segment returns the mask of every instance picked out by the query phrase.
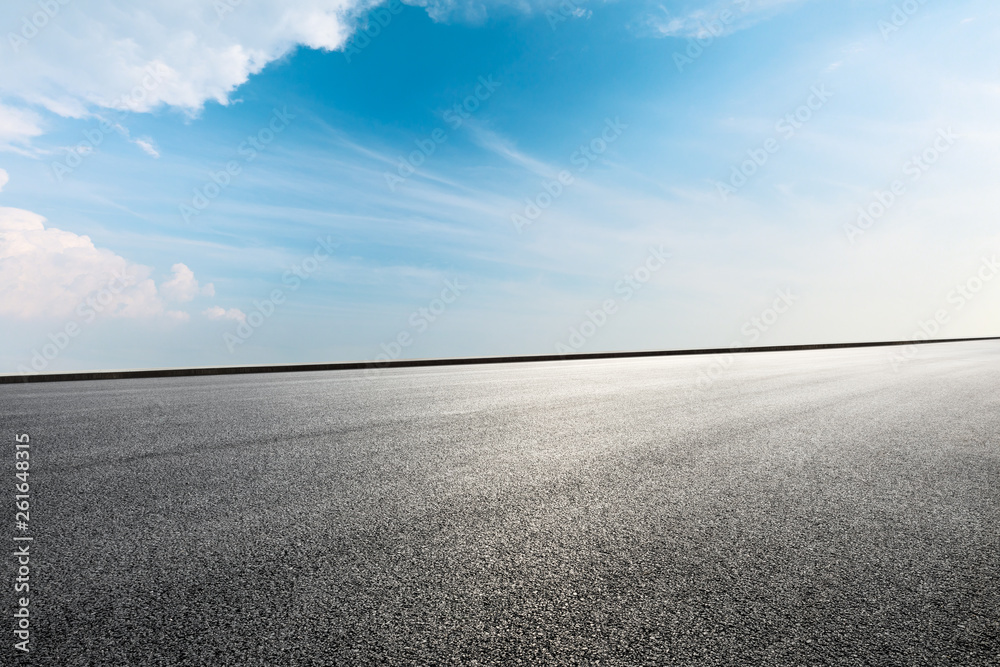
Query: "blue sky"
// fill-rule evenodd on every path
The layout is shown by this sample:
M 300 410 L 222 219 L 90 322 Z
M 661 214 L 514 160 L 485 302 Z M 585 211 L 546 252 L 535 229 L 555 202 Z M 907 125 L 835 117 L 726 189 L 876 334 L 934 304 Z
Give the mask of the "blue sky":
M 12 3 L 3 10 L 7 38 L 0 47 L 0 202 L 1 372 L 344 360 L 754 345 L 910 338 L 931 327 L 937 337 L 1000 335 L 1000 288 L 992 283 L 999 238 L 995 219 L 1000 65 L 995 58 L 1000 8 L 981 2 L 769 1 L 368 5 L 318 0 L 287 3 L 245 0 L 221 17 L 195 3 L 68 3 L 41 22 L 37 2 Z

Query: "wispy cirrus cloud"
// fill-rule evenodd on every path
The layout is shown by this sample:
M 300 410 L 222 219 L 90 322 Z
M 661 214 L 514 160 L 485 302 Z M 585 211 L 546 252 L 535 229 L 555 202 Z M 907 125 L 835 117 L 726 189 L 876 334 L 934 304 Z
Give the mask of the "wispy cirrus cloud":
M 30 143 L 32 139 L 43 134 L 44 130 L 41 117 L 38 113 L 30 109 L 18 108 L 0 102 L 0 151 L 9 151 L 28 155 L 33 154 L 30 150 Z
M 635 26 L 638 32 L 644 36 L 688 39 L 692 38 L 721 37 L 748 28 L 806 0 L 709 0 L 708 2 L 686 3 L 678 7 L 673 7 L 662 4 L 644 13 L 638 20 Z

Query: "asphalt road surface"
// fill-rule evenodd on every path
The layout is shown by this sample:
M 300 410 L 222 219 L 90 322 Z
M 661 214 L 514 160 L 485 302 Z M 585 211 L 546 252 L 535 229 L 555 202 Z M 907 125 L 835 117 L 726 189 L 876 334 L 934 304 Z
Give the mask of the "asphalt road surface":
M 1000 342 L 927 345 L 893 368 L 894 348 L 761 353 L 733 357 L 680 357 L 314 373 L 0 385 L 3 494 L 14 495 L 14 433 L 31 436 L 31 664 L 46 665 L 812 665 L 1000 665 Z M 2 607 L 12 629 L 14 557 L 5 557 Z M 26 664 L 9 629 L 0 650 L 0 664 Z M 4 502 L 8 538 L 15 536 L 13 498 Z

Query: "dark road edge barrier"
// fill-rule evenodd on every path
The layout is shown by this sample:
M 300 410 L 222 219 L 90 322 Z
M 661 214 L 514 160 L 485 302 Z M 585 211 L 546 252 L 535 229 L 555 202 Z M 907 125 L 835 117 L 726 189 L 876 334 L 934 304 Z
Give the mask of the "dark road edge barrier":
M 589 353 L 457 358 L 402 359 L 398 360 L 265 365 L 146 369 L 32 374 L 0 375 L 0 384 L 174 377 L 349 370 L 510 363 L 674 356 L 813 350 L 893 346 L 923 344 L 986 341 L 998 341 L 1000 337 L 967 338 L 847 343 L 810 344 L 731 348 L 713 348 Z

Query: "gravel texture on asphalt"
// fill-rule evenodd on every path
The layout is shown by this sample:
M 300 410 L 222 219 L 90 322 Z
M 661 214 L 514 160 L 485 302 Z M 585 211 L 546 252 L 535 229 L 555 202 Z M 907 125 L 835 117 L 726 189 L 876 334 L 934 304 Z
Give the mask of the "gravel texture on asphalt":
M 890 359 L 903 349 L 860 349 L 365 371 L 0 385 L 4 492 L 14 495 L 14 433 L 31 435 L 32 664 L 55 665 L 1000 665 L 1000 342 L 925 345 L 894 369 Z M 2 609 L 13 610 L 14 558 L 5 558 Z M 8 630 L 0 664 L 21 663 Z

